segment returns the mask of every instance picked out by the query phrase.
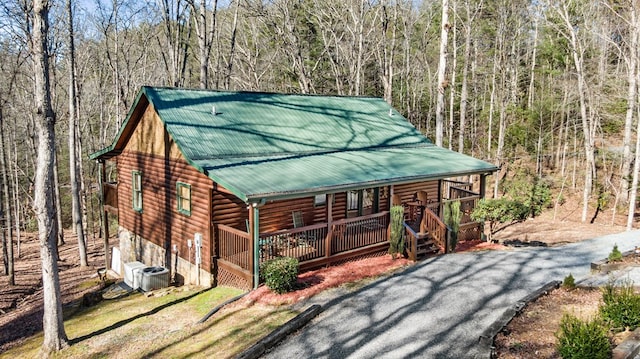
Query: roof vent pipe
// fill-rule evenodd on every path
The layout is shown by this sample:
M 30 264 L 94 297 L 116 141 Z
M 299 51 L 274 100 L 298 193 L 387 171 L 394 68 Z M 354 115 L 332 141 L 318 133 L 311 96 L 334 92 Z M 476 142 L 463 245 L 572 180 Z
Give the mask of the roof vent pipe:
M 213 105 L 212 108 L 211 112 L 213 116 L 216 116 L 217 114 L 215 105 Z
M 389 116 L 392 117 L 393 115 L 393 110 L 391 109 L 389 109 Z

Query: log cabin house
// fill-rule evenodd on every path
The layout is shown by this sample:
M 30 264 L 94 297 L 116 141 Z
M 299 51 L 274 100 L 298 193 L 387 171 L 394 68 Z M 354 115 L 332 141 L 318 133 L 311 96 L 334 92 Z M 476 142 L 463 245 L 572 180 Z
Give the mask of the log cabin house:
M 142 87 L 124 123 L 110 146 L 89 156 L 99 162 L 104 213 L 118 216 L 119 259 L 124 263 L 135 261 L 169 268 L 177 281 L 208 286 L 225 284 L 247 289 L 257 286 L 260 262 L 279 256 L 297 257 L 303 270 L 387 251 L 391 204 L 403 204 L 406 210 L 407 252 L 414 259 L 431 248 L 447 251 L 447 228 L 442 221 L 443 205 L 448 200 L 461 200 L 464 215 L 459 236 L 461 240 L 481 237 L 481 226 L 467 218 L 477 200 L 483 196 L 486 176 L 498 169 L 492 164 L 434 145 L 391 106 L 380 98 L 303 95 Z M 462 177 L 475 179 L 474 183 L 449 180 Z

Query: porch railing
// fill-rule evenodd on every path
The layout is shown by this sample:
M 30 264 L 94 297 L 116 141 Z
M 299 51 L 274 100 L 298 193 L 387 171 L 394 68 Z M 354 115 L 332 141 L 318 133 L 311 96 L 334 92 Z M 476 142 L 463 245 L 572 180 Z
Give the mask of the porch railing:
M 452 196 L 452 188 L 454 188 L 464 190 L 471 192 L 472 190 L 473 184 L 468 182 L 449 180 L 444 180 L 442 181 L 443 185 L 442 192 L 445 196 L 450 196 L 446 199 L 453 199 Z
M 335 254 L 387 241 L 387 230 L 389 222 L 389 211 L 383 212 L 361 217 L 344 219 L 334 222 L 332 226 L 332 233 L 331 254 Z
M 314 225 L 260 234 L 259 246 L 260 250 L 260 260 L 261 262 L 278 257 L 293 257 L 302 262 L 326 256 L 326 251 L 327 223 L 319 223 Z
M 273 258 L 285 256 L 298 258 L 301 263 L 303 262 L 328 258 L 350 251 L 377 244 L 388 242 L 387 231 L 389 216 L 389 211 L 355 218 L 342 219 L 332 223 L 330 234 L 328 223 L 320 223 L 309 226 L 260 234 L 260 261 L 262 262 Z
M 251 271 L 250 264 L 250 257 L 252 254 L 250 251 L 250 238 L 249 233 L 227 226 L 220 224 L 216 225 L 216 237 L 219 243 L 218 257 L 239 267 L 247 271 Z
M 113 182 L 108 182 L 103 184 L 104 204 L 106 206 L 113 207 L 111 208 L 118 209 L 118 202 L 117 183 Z
M 463 188 L 451 186 L 449 189 L 449 199 L 452 200 L 471 197 L 479 196 L 479 194 L 470 190 Z

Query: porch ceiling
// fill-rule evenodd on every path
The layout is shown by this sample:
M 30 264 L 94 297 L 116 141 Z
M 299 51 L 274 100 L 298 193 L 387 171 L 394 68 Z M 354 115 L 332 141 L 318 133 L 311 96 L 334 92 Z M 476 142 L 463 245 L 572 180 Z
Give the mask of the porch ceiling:
M 463 175 L 494 172 L 498 168 L 487 162 L 433 145 L 426 145 L 389 148 L 378 148 L 362 150 L 242 157 L 194 160 L 194 164 L 203 169 L 209 177 L 232 191 L 243 200 L 251 202 L 263 199 L 282 199 L 316 194 L 336 192 L 352 189 L 452 177 Z

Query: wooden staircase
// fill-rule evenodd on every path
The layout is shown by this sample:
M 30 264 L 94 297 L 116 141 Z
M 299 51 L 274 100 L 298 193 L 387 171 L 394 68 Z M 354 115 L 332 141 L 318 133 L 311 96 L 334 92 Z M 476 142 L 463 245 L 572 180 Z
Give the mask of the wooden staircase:
M 433 238 L 427 233 L 424 238 L 417 238 L 416 255 L 417 259 L 425 258 L 440 253 L 441 249 L 435 242 Z
M 423 232 L 419 232 L 420 226 L 419 222 L 405 222 L 405 228 L 407 229 L 408 235 L 406 242 L 407 249 L 410 259 L 414 260 L 418 260 L 426 258 L 442 252 L 442 248 L 437 243 L 433 236 L 427 231 Z M 415 241 L 415 247 L 413 247 L 413 241 Z

